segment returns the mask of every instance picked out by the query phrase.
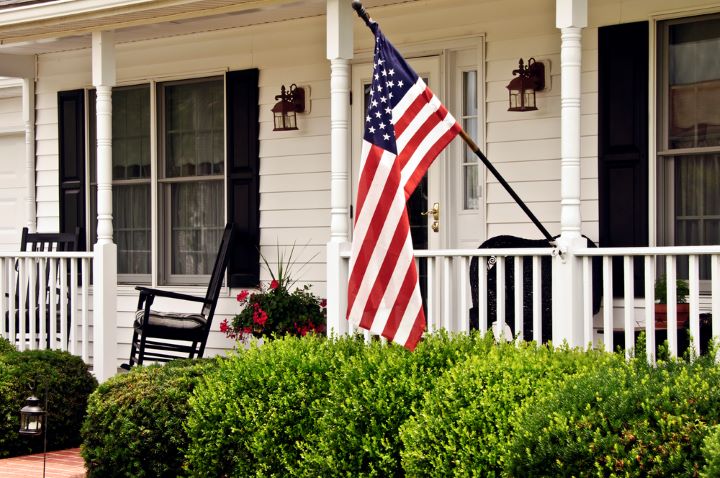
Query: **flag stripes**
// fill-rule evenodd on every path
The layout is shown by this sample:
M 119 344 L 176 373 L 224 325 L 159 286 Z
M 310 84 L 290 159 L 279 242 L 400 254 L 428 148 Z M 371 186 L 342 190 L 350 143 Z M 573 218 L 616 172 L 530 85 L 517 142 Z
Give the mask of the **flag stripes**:
M 406 202 L 435 158 L 459 132 L 460 127 L 438 99 L 384 38 L 378 28 L 376 32 L 377 47 L 363 145 L 348 289 L 348 319 L 354 324 L 414 350 L 425 328 L 425 320 L 413 251 Z

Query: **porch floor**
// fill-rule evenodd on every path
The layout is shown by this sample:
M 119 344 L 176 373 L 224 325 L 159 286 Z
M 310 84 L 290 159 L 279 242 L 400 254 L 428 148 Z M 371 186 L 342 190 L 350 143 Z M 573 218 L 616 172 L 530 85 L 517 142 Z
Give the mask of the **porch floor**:
M 70 449 L 47 452 L 46 469 L 45 476 L 48 478 L 84 478 L 86 474 L 84 462 L 80 455 L 80 448 Z M 0 460 L 0 478 L 20 478 L 43 477 L 43 453 L 39 454 L 29 455 L 3 459 Z

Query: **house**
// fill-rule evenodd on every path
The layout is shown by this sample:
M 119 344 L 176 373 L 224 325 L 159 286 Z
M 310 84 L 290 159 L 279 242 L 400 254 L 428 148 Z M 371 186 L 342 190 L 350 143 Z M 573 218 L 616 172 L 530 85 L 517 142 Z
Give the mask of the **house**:
M 219 320 L 237 312 L 236 292 L 268 278 L 256 250 L 276 263 L 276 246 L 305 245 L 300 261 L 310 261 L 301 278 L 328 298 L 330 328 L 343 333 L 348 254 L 365 100 L 371 70 L 373 38 L 346 0 L 1 0 L 0 5 L 0 77 L 0 153 L 3 269 L 8 271 L 22 226 L 44 232 L 82 227 L 87 251 L 76 268 L 93 266 L 93 286 L 82 285 L 82 352 L 103 380 L 127 357 L 139 283 L 198 293 L 212 264 L 220 229 L 229 219 L 242 230 L 218 307 Z M 612 347 L 612 329 L 623 328 L 626 340 L 651 313 L 653 269 L 690 278 L 691 331 L 697 331 L 700 311 L 720 310 L 720 281 L 710 281 L 719 265 L 720 71 L 715 53 L 720 47 L 720 5 L 706 0 L 475 0 L 367 0 L 365 6 L 389 38 L 437 94 L 552 235 L 560 235 L 556 248 L 522 254 L 553 261 L 553 339 L 579 345 L 597 339 Z M 503 234 L 542 239 L 534 225 L 481 163 L 457 138 L 433 165 L 411 205 L 415 248 L 432 250 L 426 269 L 430 326 L 466 329 L 468 259 L 473 255 L 514 255 L 475 250 L 485 239 Z M 536 92 L 537 110 L 510 111 L 508 86 L 521 58 L 544 65 L 544 88 Z M 274 131 L 272 109 L 282 88 L 294 85 L 305 90 L 304 112 L 297 114 L 297 131 Z M 588 268 L 593 254 L 604 258 L 603 311 L 593 317 Z M 219 353 L 233 345 L 217 331 L 211 334 L 208 353 Z M 439 203 L 437 231 L 424 215 Z M 582 233 L 602 247 L 594 252 L 586 248 Z M 532 306 L 536 321 L 540 307 L 538 288 Z M 498 261 L 497 276 L 505 273 L 504 261 Z M 480 327 L 489 326 L 483 312 Z

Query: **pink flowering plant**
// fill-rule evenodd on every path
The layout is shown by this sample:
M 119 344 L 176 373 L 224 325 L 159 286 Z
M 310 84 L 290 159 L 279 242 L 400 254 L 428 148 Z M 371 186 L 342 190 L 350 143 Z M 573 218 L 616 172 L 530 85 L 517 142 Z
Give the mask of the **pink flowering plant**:
M 264 263 L 271 276 L 271 281 L 260 286 L 259 290 L 253 291 L 243 290 L 236 296 L 242 310 L 230 320 L 226 319 L 221 322 L 220 331 L 225 333 L 228 337 L 239 340 L 249 336 L 266 337 L 286 335 L 303 336 L 309 333 L 323 333 L 326 329 L 326 301 L 313 294 L 309 285 L 294 288 L 295 281 L 290 278 L 289 271 L 294 264 L 292 255 L 294 250 L 294 245 L 286 262 L 280 253 L 277 274 L 270 267 L 264 256 Z

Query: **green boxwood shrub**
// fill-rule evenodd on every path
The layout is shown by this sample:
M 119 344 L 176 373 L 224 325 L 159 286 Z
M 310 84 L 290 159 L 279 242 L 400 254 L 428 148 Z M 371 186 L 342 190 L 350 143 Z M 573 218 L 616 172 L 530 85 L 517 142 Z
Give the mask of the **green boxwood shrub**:
M 0 338 L 0 355 L 2 355 L 15 352 L 17 351 L 15 347 L 8 340 L 4 338 Z
M 469 335 L 451 335 L 439 333 L 426 337 L 413 352 L 392 344 L 384 345 L 376 342 L 366 347 L 361 354 L 354 356 L 328 376 L 330 387 L 327 395 L 315 403 L 313 415 L 318 417 L 316 424 L 304 441 L 302 458 L 293 469 L 295 476 L 314 477 L 321 476 L 376 477 L 401 476 L 399 427 L 409 417 L 414 406 L 435 383 L 438 377 L 448 368 L 472 355 L 485 356 L 492 347 L 492 337 L 483 338 L 477 333 Z
M 83 442 L 81 452 L 86 464 L 89 477 L 173 477 L 181 475 L 188 439 L 183 427 L 189 409 L 188 400 L 194 388 L 210 370 L 217 366 L 218 359 L 201 360 L 176 360 L 162 366 L 135 367 L 128 373 L 115 376 L 103 384 L 91 395 L 88 405 L 88 413 L 82 429 Z
M 187 423 L 190 444 L 187 455 L 189 475 L 198 477 L 245 476 L 289 476 L 298 462 L 303 440 L 312 431 L 316 419 L 312 415 L 314 402 L 327 394 L 331 382 L 328 378 L 333 370 L 365 349 L 364 342 L 355 338 L 345 338 L 335 341 L 307 335 L 301 339 L 292 337 L 277 338 L 260 346 L 244 350 L 222 362 L 216 373 L 199 386 L 191 402 L 192 407 Z
M 613 359 L 612 355 L 594 352 L 587 353 L 563 349 L 556 349 L 526 343 L 521 345 L 501 344 L 492 348 L 486 356 L 473 356 L 449 370 L 438 382 L 437 386 L 425 396 L 424 400 L 413 406 L 414 415 L 401 427 L 403 469 L 407 476 L 500 476 L 503 465 L 503 453 L 513 430 L 510 418 L 526 398 L 547 387 L 551 387 L 571 376 L 578 370 L 598 366 Z
M 0 354 L 0 457 L 4 457 L 41 452 L 43 448 L 43 439 L 20 437 L 18 433 L 19 423 L 19 412 L 29 395 L 34 394 L 39 398 L 44 408 L 46 383 L 48 391 L 47 409 L 48 415 L 47 450 L 54 450 L 75 447 L 80 444 L 80 429 L 85 413 L 88 396 L 97 387 L 97 382 L 82 359 L 65 352 L 49 350 L 10 352 Z
M 702 358 L 690 364 L 679 362 L 659 364 L 657 368 L 648 367 L 641 358 L 626 364 L 590 370 L 554 387 L 545 388 L 545 392 L 528 401 L 515 417 L 516 432 L 509 447 L 507 472 L 512 476 L 696 476 L 704 463 L 701 446 L 710 426 L 717 424 L 720 419 L 720 371 L 711 358 Z
M 703 478 L 716 478 L 720 476 L 720 425 L 716 425 L 711 428 L 703 443 L 702 453 L 706 463 L 700 475 Z

